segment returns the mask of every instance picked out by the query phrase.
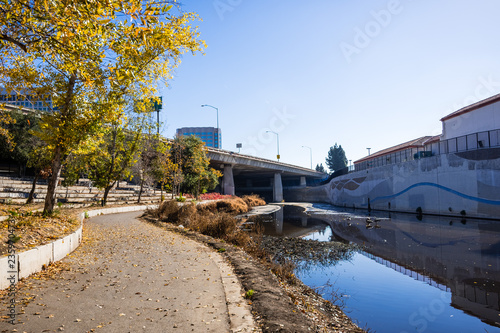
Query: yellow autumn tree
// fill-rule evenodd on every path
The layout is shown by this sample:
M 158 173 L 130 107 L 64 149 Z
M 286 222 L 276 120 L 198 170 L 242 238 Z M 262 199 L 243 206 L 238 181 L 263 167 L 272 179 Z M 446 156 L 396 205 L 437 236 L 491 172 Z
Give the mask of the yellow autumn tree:
M 152 165 L 151 172 L 154 178 L 160 185 L 162 192 L 162 201 L 163 199 L 163 190 L 170 190 L 173 197 L 178 193 L 177 188 L 183 178 L 179 164 L 175 163 L 171 155 L 171 150 L 172 146 L 170 143 L 159 140 L 156 146 L 155 158 L 152 161 Z
M 40 130 L 37 134 L 46 144 L 50 153 L 52 175 L 50 179 L 43 213 L 51 213 L 54 207 L 56 189 L 64 160 L 102 130 L 103 124 L 111 122 L 123 113 L 123 108 L 110 106 L 108 101 L 120 100 L 123 95 L 132 95 L 147 101 L 156 94 L 157 83 L 170 78 L 172 69 L 177 66 L 183 53 L 202 51 L 205 46 L 192 22 L 198 19 L 197 14 L 181 12 L 175 1 L 135 0 L 130 1 L 112 0 L 75 1 L 71 0 L 16 0 L 0 0 L 0 52 L 2 59 L 0 63 L 0 85 L 4 86 L 8 93 L 14 92 L 18 95 L 29 95 L 32 99 L 42 101 L 53 107 L 51 112 L 42 117 Z
M 0 138 L 3 138 L 8 149 L 11 150 L 14 148 L 15 143 L 13 139 L 12 133 L 9 132 L 7 126 L 16 122 L 12 119 L 9 114 L 2 112 L 6 112 L 1 109 L 1 104 L 0 107 Z

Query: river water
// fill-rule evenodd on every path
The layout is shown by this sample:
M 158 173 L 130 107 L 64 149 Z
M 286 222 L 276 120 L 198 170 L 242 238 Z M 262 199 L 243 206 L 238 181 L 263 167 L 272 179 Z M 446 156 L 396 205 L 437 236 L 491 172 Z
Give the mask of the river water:
M 305 265 L 299 263 L 298 267 L 308 267 L 296 271 L 297 276 L 306 284 L 315 289 L 327 299 L 343 307 L 344 312 L 361 327 L 374 332 L 420 332 L 500 332 L 500 221 L 495 221 L 424 216 L 420 217 L 411 214 L 377 213 L 339 209 L 323 204 L 314 204 L 304 208 L 288 206 L 274 214 L 273 222 L 265 223 L 265 233 L 276 236 L 301 237 L 323 241 L 338 241 L 357 244 L 362 247 L 348 260 L 331 264 Z

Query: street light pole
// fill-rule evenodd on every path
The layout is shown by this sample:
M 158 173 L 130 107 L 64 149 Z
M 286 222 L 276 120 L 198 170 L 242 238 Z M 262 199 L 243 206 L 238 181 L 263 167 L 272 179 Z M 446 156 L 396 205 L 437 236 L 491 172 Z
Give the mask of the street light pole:
M 154 102 L 154 111 L 158 112 L 157 113 L 157 134 L 159 138 L 160 130 L 159 132 L 160 126 L 160 122 L 159 113 L 162 108 L 162 97 L 159 97 L 159 103 L 155 101 Z
M 219 137 L 219 121 L 218 108 L 210 105 L 204 104 L 205 105 L 201 105 L 201 107 L 210 107 L 216 110 L 217 114 L 217 147 L 215 147 L 221 149 L 221 143 L 219 139 L 222 139 L 220 138 Z
M 313 169 L 312 162 L 312 148 L 308 146 L 302 146 L 302 148 L 308 148 L 310 151 L 310 168 Z
M 277 137 L 277 158 L 278 162 L 280 160 L 279 145 L 279 134 L 277 132 L 271 131 L 266 131 L 266 133 L 270 133 L 268 132 L 275 134 Z

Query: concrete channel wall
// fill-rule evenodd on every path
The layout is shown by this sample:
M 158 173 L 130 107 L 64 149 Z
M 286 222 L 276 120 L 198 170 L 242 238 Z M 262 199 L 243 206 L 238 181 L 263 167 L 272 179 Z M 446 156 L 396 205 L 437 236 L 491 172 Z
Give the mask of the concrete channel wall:
M 290 191 L 285 200 L 312 202 L 325 202 L 341 207 L 368 209 L 449 216 L 500 219 L 500 150 L 487 149 L 476 151 L 439 155 L 421 159 L 382 166 L 354 172 L 332 179 L 329 184 Z
M 156 207 L 156 205 L 142 205 L 136 206 L 116 207 L 86 211 L 79 215 L 80 222 L 80 226 L 76 231 L 69 235 L 45 245 L 42 245 L 27 251 L 4 256 L 0 258 L 0 290 L 8 288 L 11 284 L 16 283 L 21 279 L 27 277 L 32 274 L 41 271 L 43 266 L 60 260 L 73 251 L 82 243 L 82 229 L 84 219 L 100 215 L 138 211 Z

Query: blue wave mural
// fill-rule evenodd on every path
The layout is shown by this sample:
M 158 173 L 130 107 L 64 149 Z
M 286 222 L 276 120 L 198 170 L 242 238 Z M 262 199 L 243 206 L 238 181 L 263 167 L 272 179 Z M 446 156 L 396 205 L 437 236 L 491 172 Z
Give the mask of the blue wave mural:
M 421 182 L 410 186 L 407 188 L 393 195 L 377 197 L 369 201 L 372 203 L 383 200 L 389 200 L 399 196 L 417 187 L 426 186 L 434 187 L 445 191 L 466 199 L 482 203 L 493 205 L 500 206 L 500 201 L 486 199 L 472 196 L 465 194 L 444 186 L 435 183 L 425 182 Z

